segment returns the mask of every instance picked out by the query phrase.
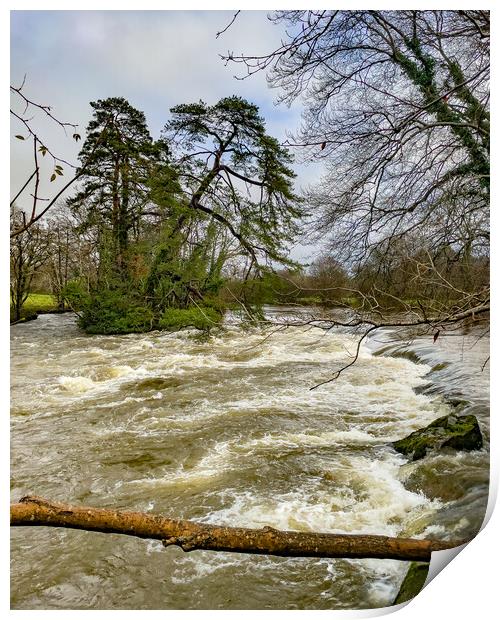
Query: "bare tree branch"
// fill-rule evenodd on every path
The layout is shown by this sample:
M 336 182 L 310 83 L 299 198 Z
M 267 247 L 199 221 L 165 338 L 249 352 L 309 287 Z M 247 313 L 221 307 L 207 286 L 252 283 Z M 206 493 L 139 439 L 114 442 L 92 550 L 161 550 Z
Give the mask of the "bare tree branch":
M 197 549 L 288 557 L 371 558 L 413 561 L 430 561 L 432 551 L 447 549 L 462 545 L 468 541 L 444 541 L 397 538 L 373 535 L 357 535 L 280 531 L 268 526 L 259 530 L 213 525 L 172 519 L 147 513 L 119 511 L 85 506 L 79 507 L 51 501 L 35 496 L 25 496 L 19 503 L 11 505 L 11 526 L 38 526 L 63 527 L 105 533 L 122 534 L 141 538 L 161 540 L 165 546 L 177 545 L 187 552 Z
M 237 10 L 239 11 L 236 11 L 231 20 L 226 27 L 222 30 L 216 33 L 216 39 L 220 37 L 219 36 L 225 32 L 230 28 L 237 18 L 241 10 Z

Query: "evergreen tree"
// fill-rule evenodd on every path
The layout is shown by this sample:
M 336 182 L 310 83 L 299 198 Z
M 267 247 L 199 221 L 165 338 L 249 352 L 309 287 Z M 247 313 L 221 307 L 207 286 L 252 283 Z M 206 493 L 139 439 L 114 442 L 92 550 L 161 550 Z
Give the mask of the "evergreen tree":
M 172 109 L 173 118 L 166 126 L 162 139 L 153 143 L 143 115 L 120 97 L 92 103 L 94 113 L 80 157 L 83 162 L 90 151 L 94 153 L 93 161 L 84 172 L 82 189 L 70 204 L 79 214 L 84 226 L 93 227 L 98 233 L 99 268 L 98 285 L 84 300 L 81 323 L 85 330 L 96 333 L 118 333 L 159 328 L 171 329 L 189 325 L 208 330 L 221 319 L 221 306 L 217 296 L 223 281 L 223 269 L 228 258 L 247 258 L 246 277 L 253 271 L 258 274 L 273 262 L 290 263 L 286 256 L 287 245 L 294 237 L 302 210 L 292 186 L 294 174 L 290 167 L 291 157 L 277 140 L 267 135 L 257 107 L 237 97 L 229 97 L 210 107 L 203 103 L 178 106 Z
M 149 199 L 148 179 L 154 167 L 160 166 L 165 161 L 165 151 L 161 142 L 154 144 L 148 130 L 144 114 L 131 106 L 123 97 L 99 100 L 90 104 L 95 111 L 87 129 L 87 137 L 79 155 L 80 162 L 87 161 L 89 154 L 93 152 L 91 163 L 87 165 L 82 177 L 83 187 L 74 198 L 70 200 L 70 205 L 83 216 L 84 225 L 98 227 L 101 231 L 101 240 L 108 239 L 111 246 L 105 249 L 110 253 L 111 272 L 122 280 L 127 278 L 127 254 L 130 230 L 139 226 L 142 213 Z
M 181 185 L 186 197 L 184 213 L 178 220 L 174 233 L 187 224 L 194 213 L 203 213 L 223 227 L 238 241 L 242 253 L 249 259 L 249 268 L 260 269 L 272 261 L 290 263 L 286 257 L 287 244 L 292 241 L 297 231 L 297 221 L 303 214 L 299 201 L 293 190 L 294 173 L 290 167 L 292 157 L 277 140 L 266 133 L 264 119 L 260 117 L 256 106 L 239 97 L 233 96 L 221 100 L 212 107 L 203 102 L 180 105 L 170 109 L 174 117 L 165 127 L 163 136 L 173 154 L 173 164 L 178 172 Z

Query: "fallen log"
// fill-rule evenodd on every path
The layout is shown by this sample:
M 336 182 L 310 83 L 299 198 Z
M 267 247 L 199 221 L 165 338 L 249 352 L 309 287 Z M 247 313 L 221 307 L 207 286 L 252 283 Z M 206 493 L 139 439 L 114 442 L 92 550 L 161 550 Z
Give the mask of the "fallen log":
M 355 535 L 283 531 L 268 527 L 257 529 L 221 526 L 194 522 L 186 520 L 176 520 L 148 513 L 123 511 L 71 505 L 52 501 L 36 496 L 26 496 L 10 507 L 11 526 L 40 526 L 63 527 L 105 533 L 123 534 L 148 539 L 161 540 L 165 546 L 177 545 L 187 552 L 198 549 L 207 550 L 295 557 L 347 558 L 352 559 L 367 558 L 390 559 L 409 561 L 430 561 L 432 551 L 447 549 L 462 545 L 465 541 L 445 541 L 398 538 L 376 535 Z

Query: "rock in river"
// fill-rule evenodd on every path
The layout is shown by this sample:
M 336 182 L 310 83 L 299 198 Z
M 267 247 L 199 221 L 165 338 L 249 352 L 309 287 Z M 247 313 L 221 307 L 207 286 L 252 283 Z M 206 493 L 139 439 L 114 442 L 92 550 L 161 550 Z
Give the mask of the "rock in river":
M 473 415 L 458 416 L 451 414 L 437 419 L 426 427 L 413 432 L 405 438 L 392 443 L 396 451 L 410 457 L 413 461 L 423 458 L 429 451 L 449 447 L 459 450 L 478 450 L 482 448 L 483 441 L 477 418 Z

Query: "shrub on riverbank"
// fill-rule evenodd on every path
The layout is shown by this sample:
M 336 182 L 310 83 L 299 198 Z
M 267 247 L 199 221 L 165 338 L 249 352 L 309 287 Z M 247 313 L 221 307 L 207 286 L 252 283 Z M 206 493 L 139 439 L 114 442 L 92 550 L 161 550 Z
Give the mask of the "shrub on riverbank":
M 141 304 L 124 291 L 105 289 L 98 293 L 82 295 L 80 290 L 73 293 L 72 299 L 75 309 L 80 310 L 78 323 L 88 334 L 120 334 L 150 331 L 153 327 L 155 318 L 151 309 Z
M 159 328 L 175 331 L 179 329 L 191 327 L 201 330 L 206 331 L 219 324 L 222 317 L 221 313 L 212 308 L 199 306 L 201 307 L 192 307 L 185 309 L 170 308 L 165 310 L 159 322 Z
M 206 303 L 185 308 L 168 308 L 156 312 L 145 303 L 145 299 L 124 287 L 120 287 L 87 293 L 75 283 L 66 289 L 66 295 L 72 306 L 79 314 L 79 326 L 90 334 L 118 334 L 147 332 L 156 329 L 163 329 L 173 331 L 189 327 L 201 330 L 206 332 L 220 323 L 223 315 L 223 307 L 214 300 L 207 299 Z
M 175 331 L 185 328 L 193 328 L 204 331 L 208 331 L 220 323 L 222 315 L 211 308 L 205 307 L 193 307 L 185 309 L 172 308 L 167 310 L 158 318 L 149 307 L 141 306 L 136 306 L 124 308 L 107 302 L 100 304 L 87 309 L 81 316 L 78 323 L 88 334 L 118 334 L 147 332 L 156 329 Z

